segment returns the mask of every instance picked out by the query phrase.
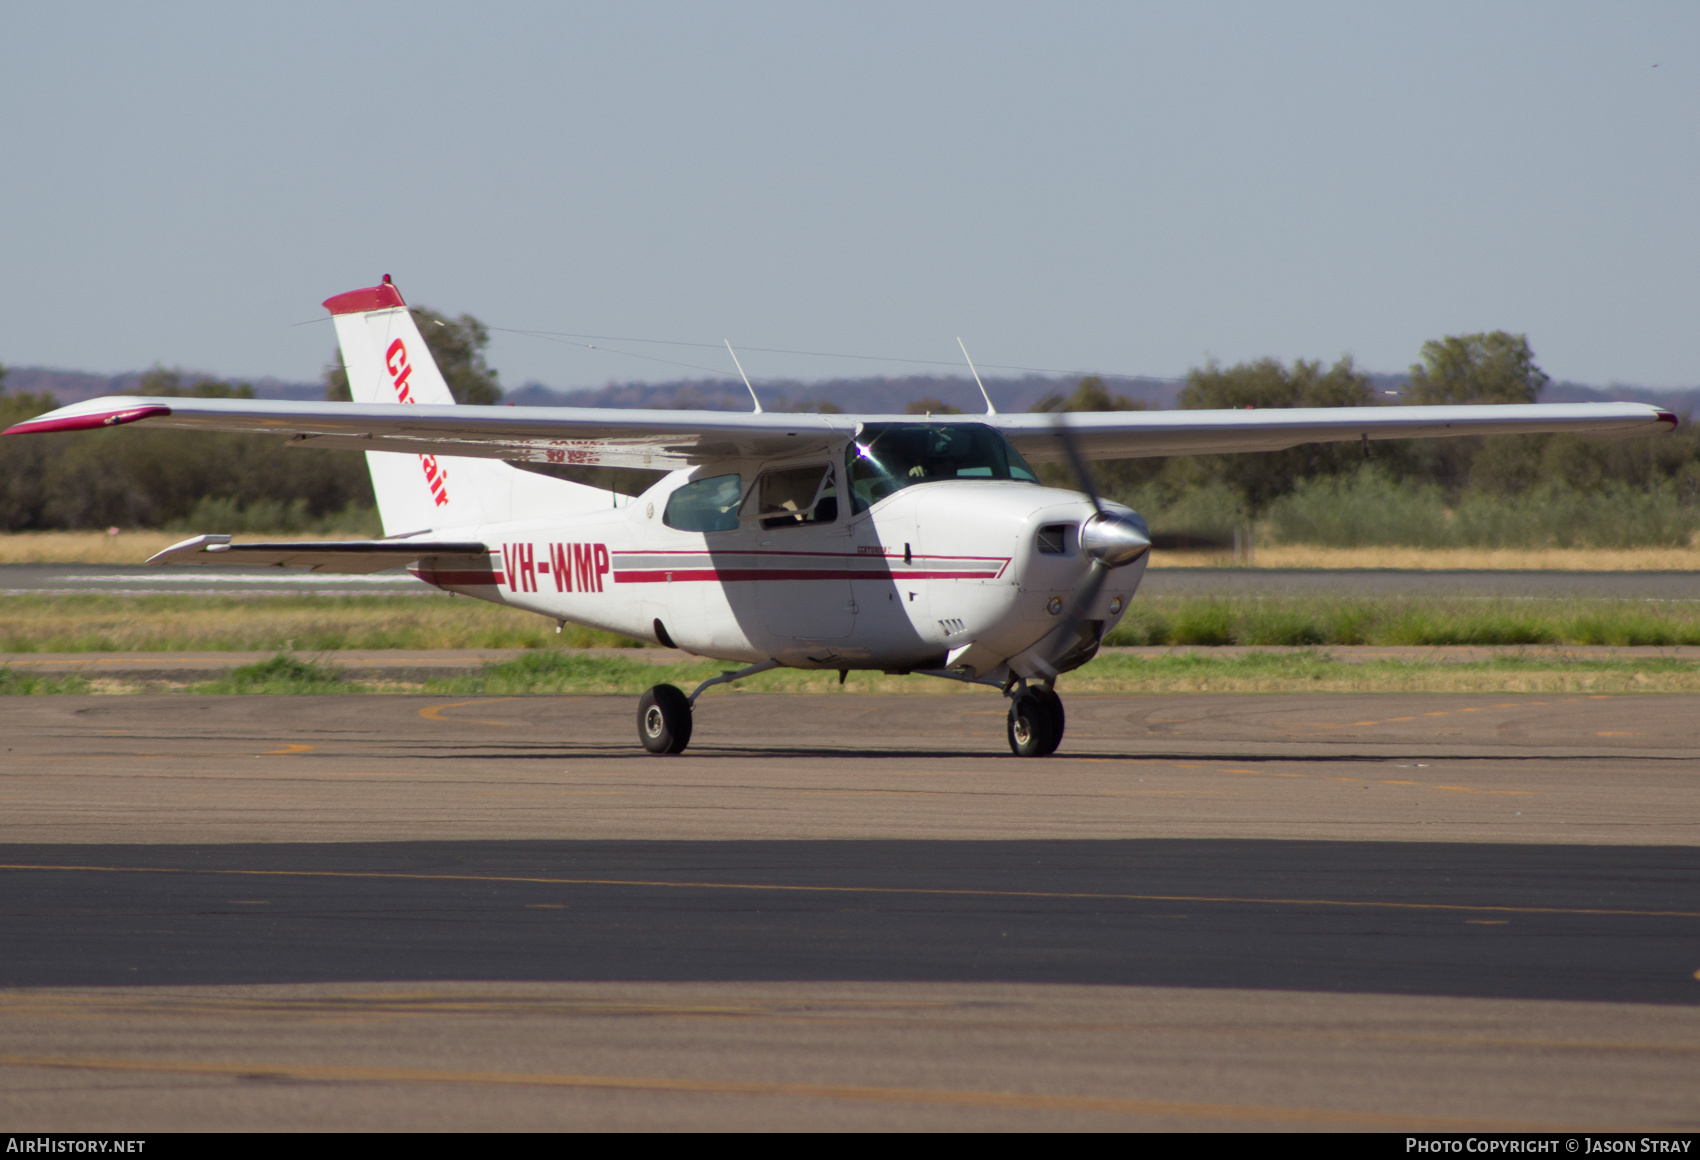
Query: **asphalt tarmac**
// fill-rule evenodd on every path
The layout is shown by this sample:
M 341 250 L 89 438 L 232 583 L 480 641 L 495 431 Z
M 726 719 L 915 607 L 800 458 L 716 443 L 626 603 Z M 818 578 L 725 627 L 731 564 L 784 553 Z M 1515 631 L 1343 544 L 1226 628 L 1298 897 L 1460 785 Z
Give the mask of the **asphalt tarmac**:
M 1007 755 L 1000 697 L 763 696 L 719 691 L 702 699 L 691 750 L 659 759 L 636 747 L 631 698 L 224 697 L 15 697 L 0 703 L 0 1118 L 38 1130 L 144 1131 L 189 1128 L 1277 1128 L 1690 1131 L 1700 1118 L 1700 812 L 1696 798 L 1700 697 L 1073 696 L 1062 754 L 1028 761 Z

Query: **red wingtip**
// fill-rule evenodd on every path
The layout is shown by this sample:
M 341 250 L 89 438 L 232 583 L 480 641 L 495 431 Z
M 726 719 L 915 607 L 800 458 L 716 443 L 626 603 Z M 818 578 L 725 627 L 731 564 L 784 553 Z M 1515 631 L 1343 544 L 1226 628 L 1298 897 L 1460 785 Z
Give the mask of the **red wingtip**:
M 151 417 L 167 416 L 172 413 L 169 407 L 158 405 L 152 405 L 115 411 L 28 420 L 8 428 L 3 434 L 47 433 L 95 429 L 120 425 Z
M 1679 421 L 1673 413 L 1667 410 L 1660 410 L 1657 416 L 1658 420 L 1669 424 L 1673 430 L 1679 425 Z
M 387 273 L 382 283 L 378 286 L 346 292 L 329 298 L 322 305 L 333 314 L 363 313 L 406 306 L 402 297 Z

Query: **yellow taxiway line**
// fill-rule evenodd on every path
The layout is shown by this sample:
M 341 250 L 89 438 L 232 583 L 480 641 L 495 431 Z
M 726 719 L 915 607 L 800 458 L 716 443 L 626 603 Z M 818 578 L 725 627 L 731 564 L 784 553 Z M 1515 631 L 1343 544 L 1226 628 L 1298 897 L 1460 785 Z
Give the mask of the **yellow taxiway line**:
M 479 883 L 801 893 L 882 895 L 889 896 L 1039 899 L 1065 901 L 1146 902 L 1343 908 L 1347 909 L 1583 916 L 1700 918 L 1700 911 L 1397 902 L 1389 901 L 1239 896 L 1207 896 L 1105 892 L 1035 891 L 955 888 L 780 884 L 714 881 L 501 875 L 441 874 L 375 871 L 339 871 L 0 863 L 0 871 L 118 873 Z

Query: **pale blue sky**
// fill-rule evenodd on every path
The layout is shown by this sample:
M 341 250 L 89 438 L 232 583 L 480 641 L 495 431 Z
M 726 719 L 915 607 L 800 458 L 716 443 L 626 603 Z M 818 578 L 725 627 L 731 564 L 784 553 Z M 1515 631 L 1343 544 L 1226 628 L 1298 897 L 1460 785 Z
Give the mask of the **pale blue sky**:
M 1003 4 L 977 3 L 7 4 L 0 8 L 0 362 L 105 371 L 173 364 L 233 375 L 314 379 L 335 345 L 317 302 L 391 272 L 411 300 L 510 327 L 951 360 L 959 333 L 982 363 L 1174 376 L 1206 359 L 1354 356 L 1370 370 L 1402 370 L 1428 337 L 1497 327 L 1525 332 L 1553 377 L 1670 386 L 1700 383 L 1700 6 L 1692 3 Z M 562 388 L 695 372 L 501 333 L 491 359 L 511 387 L 534 378 Z M 908 367 L 750 353 L 751 375 L 818 378 Z M 630 347 L 731 373 L 723 352 Z

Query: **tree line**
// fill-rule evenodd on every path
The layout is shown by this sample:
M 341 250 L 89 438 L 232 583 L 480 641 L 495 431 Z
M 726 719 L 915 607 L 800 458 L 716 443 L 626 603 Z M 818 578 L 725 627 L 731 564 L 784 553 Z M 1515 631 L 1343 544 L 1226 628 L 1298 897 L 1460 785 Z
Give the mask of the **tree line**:
M 1165 531 L 1221 532 L 1254 523 L 1289 542 L 1431 546 L 1627 546 L 1688 543 L 1700 527 L 1700 434 L 1684 420 L 1675 433 L 1615 441 L 1564 434 L 1376 442 L 1371 444 L 1311 444 L 1277 452 L 1114 461 L 1093 466 L 1104 493 L 1139 510 Z M 1380 393 L 1348 356 L 1328 367 L 1319 362 L 1264 359 L 1225 368 L 1213 363 L 1191 371 L 1177 403 L 1183 408 L 1307 407 L 1532 403 L 1548 382 L 1524 336 L 1497 331 L 1443 338 L 1425 343 L 1402 392 Z M 1093 411 L 1135 408 L 1139 404 L 1110 396 L 1099 380 L 1087 378 L 1068 396 L 1052 396 L 1039 409 Z M 1049 482 L 1070 483 L 1068 470 L 1049 465 L 1042 471 Z
M 276 436 L 135 429 L 42 435 L 0 440 L 0 531 L 155 527 L 223 531 L 376 531 L 375 503 L 364 456 L 291 450 Z M 451 318 L 425 308 L 413 308 L 420 331 L 459 403 L 496 404 L 503 394 L 496 372 L 487 365 L 488 330 L 470 315 Z M 138 395 L 254 398 L 252 385 L 201 377 L 188 382 L 180 371 L 156 367 L 140 379 Z M 50 394 L 6 393 L 0 366 L 0 427 L 55 408 Z M 350 397 L 346 372 L 336 356 L 324 374 L 327 399 L 347 401 Z
M 1278 452 L 1110 461 L 1093 465 L 1099 488 L 1169 528 L 1222 529 L 1257 520 L 1330 520 L 1361 529 L 1329 534 L 1360 537 L 1364 510 L 1386 509 L 1394 497 L 1422 497 L 1430 524 L 1474 504 L 1556 511 L 1578 496 L 1653 497 L 1664 513 L 1652 538 L 1673 541 L 1700 523 L 1700 437 L 1685 422 L 1674 435 L 1612 442 L 1565 435 L 1373 443 L 1368 458 L 1358 444 L 1313 444 Z M 370 482 L 363 457 L 289 450 L 275 436 L 138 430 L 57 434 L 0 440 L 0 531 L 176 526 L 225 531 L 361 530 L 375 526 Z M 1178 401 L 1182 408 L 1314 407 L 1534 402 L 1547 382 L 1524 336 L 1495 331 L 1426 342 L 1401 395 L 1384 395 L 1348 356 L 1334 363 L 1264 359 L 1225 367 L 1212 362 L 1190 371 Z M 485 357 L 488 330 L 469 314 L 454 318 L 415 308 L 423 336 L 459 403 L 500 402 L 502 387 Z M 143 377 L 138 394 L 253 397 L 251 386 L 156 368 Z M 1141 404 L 1113 395 L 1095 375 L 1038 404 L 1041 411 L 1135 410 Z M 0 423 L 9 424 L 53 408 L 51 396 L 6 392 L 0 367 Z M 656 476 L 603 469 L 554 469 L 598 486 L 638 489 Z M 325 376 L 327 398 L 349 398 L 346 372 L 333 361 Z M 938 399 L 921 399 L 908 406 L 913 414 L 956 412 Z M 1045 466 L 1046 481 L 1073 486 L 1067 468 Z M 1330 502 L 1347 515 L 1317 516 Z

